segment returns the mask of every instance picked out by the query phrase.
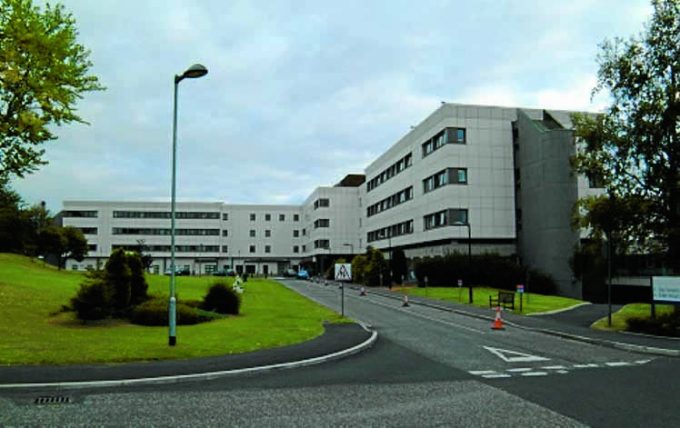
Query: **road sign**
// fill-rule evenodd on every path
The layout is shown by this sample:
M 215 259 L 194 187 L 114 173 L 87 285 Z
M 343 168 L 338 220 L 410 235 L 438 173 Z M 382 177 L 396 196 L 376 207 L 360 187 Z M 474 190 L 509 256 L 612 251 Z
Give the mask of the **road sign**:
M 463 281 L 462 279 L 458 279 L 457 284 L 458 287 L 462 287 L 463 285 Z
M 347 264 L 335 263 L 335 281 L 352 281 L 351 268 L 351 264 Z
M 653 301 L 680 302 L 680 277 L 676 276 L 653 276 L 652 280 Z
M 518 294 L 519 293 L 524 293 L 524 285 L 522 284 L 520 284 L 516 286 Z

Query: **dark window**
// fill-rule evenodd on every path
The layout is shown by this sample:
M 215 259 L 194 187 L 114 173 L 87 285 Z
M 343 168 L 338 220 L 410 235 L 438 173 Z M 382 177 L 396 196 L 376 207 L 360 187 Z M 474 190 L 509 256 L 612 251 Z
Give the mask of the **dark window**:
M 265 248 L 265 253 L 271 253 L 271 247 L 270 245 L 266 245 Z
M 293 237 L 299 237 L 299 230 L 293 230 Z
M 222 247 L 222 253 L 228 253 L 228 246 L 224 245 Z
M 279 214 L 279 221 L 283 222 L 284 220 L 285 222 L 285 214 Z
M 293 221 L 299 221 L 299 216 L 298 214 L 294 214 L 293 217 Z
M 293 253 L 299 253 L 299 246 L 293 246 Z
M 229 219 L 229 214 L 227 213 L 223 213 L 222 216 L 223 221 L 228 221 Z
M 265 237 L 271 237 L 271 230 L 265 230 Z
M 256 221 L 256 215 L 255 213 L 251 213 L 250 216 L 250 221 Z
M 255 253 L 256 251 L 256 246 L 254 245 L 250 245 L 249 248 L 249 252 L 251 253 Z
M 97 235 L 98 233 L 98 228 L 94 227 L 79 227 L 81 228 L 76 228 L 78 229 L 85 235 Z
M 463 225 L 468 223 L 468 209 L 448 209 L 424 216 L 424 229 L 428 230 L 451 225 Z
M 85 217 L 94 218 L 98 217 L 98 211 L 84 210 L 70 210 L 68 211 L 63 211 L 62 216 L 65 217 Z
M 252 237 L 256 237 L 256 231 L 251 229 L 249 232 L 249 236 Z
M 222 235 L 223 237 L 227 237 L 228 235 L 228 230 L 222 230 Z
M 325 228 L 329 227 L 330 223 L 330 220 L 328 219 L 316 219 L 314 223 L 314 228 Z
M 265 221 L 271 221 L 271 214 L 265 214 Z

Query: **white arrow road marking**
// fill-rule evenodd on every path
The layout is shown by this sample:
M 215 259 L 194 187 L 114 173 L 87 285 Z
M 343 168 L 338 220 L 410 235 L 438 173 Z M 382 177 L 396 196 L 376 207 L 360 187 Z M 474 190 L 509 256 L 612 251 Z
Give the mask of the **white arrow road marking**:
M 542 357 L 524 353 L 514 351 L 491 347 L 483 346 L 483 348 L 497 356 L 506 362 L 525 362 L 548 361 L 549 358 Z

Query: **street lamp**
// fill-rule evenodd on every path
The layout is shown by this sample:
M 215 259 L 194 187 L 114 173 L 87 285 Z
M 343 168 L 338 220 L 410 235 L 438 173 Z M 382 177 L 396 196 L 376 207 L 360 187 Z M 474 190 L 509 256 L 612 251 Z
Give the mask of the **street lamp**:
M 455 226 L 466 226 L 468 231 L 468 279 L 467 277 L 469 292 L 469 303 L 472 304 L 473 302 L 473 296 L 472 285 L 470 282 L 469 276 L 471 271 L 472 264 L 471 257 L 471 227 L 468 219 L 464 222 L 456 222 L 452 224 Z
M 174 90 L 172 150 L 172 168 L 171 191 L 171 265 L 170 288 L 169 313 L 169 346 L 176 346 L 176 308 L 175 285 L 175 275 L 176 271 L 175 262 L 175 215 L 176 193 L 176 170 L 177 136 L 177 100 L 178 86 L 179 82 L 185 78 L 200 78 L 208 73 L 207 68 L 199 64 L 194 64 L 180 75 L 174 75 Z

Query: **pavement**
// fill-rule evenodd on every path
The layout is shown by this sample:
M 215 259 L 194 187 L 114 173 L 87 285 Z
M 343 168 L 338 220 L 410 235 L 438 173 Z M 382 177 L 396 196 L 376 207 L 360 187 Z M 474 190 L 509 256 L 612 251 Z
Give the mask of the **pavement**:
M 52 388 L 84 388 L 121 386 L 141 384 L 163 384 L 212 379 L 237 375 L 308 366 L 347 357 L 370 348 L 377 341 L 377 333 L 366 326 L 358 324 L 327 324 L 322 335 L 310 341 L 295 345 L 241 354 L 196 359 L 113 364 L 54 366 L 0 366 L 0 390 L 10 390 Z M 591 323 L 607 315 L 607 305 L 592 304 L 557 313 L 534 316 L 521 316 L 505 310 L 503 314 L 504 321 L 509 328 L 521 328 L 583 342 L 641 353 L 675 357 L 680 357 L 680 339 L 594 330 L 589 328 Z M 423 305 L 468 316 L 493 321 L 494 314 L 493 310 L 469 305 L 409 296 L 410 304 Z M 367 293 L 378 294 L 401 301 L 403 295 L 379 288 L 367 288 Z M 358 291 L 359 286 L 349 285 L 350 289 Z

